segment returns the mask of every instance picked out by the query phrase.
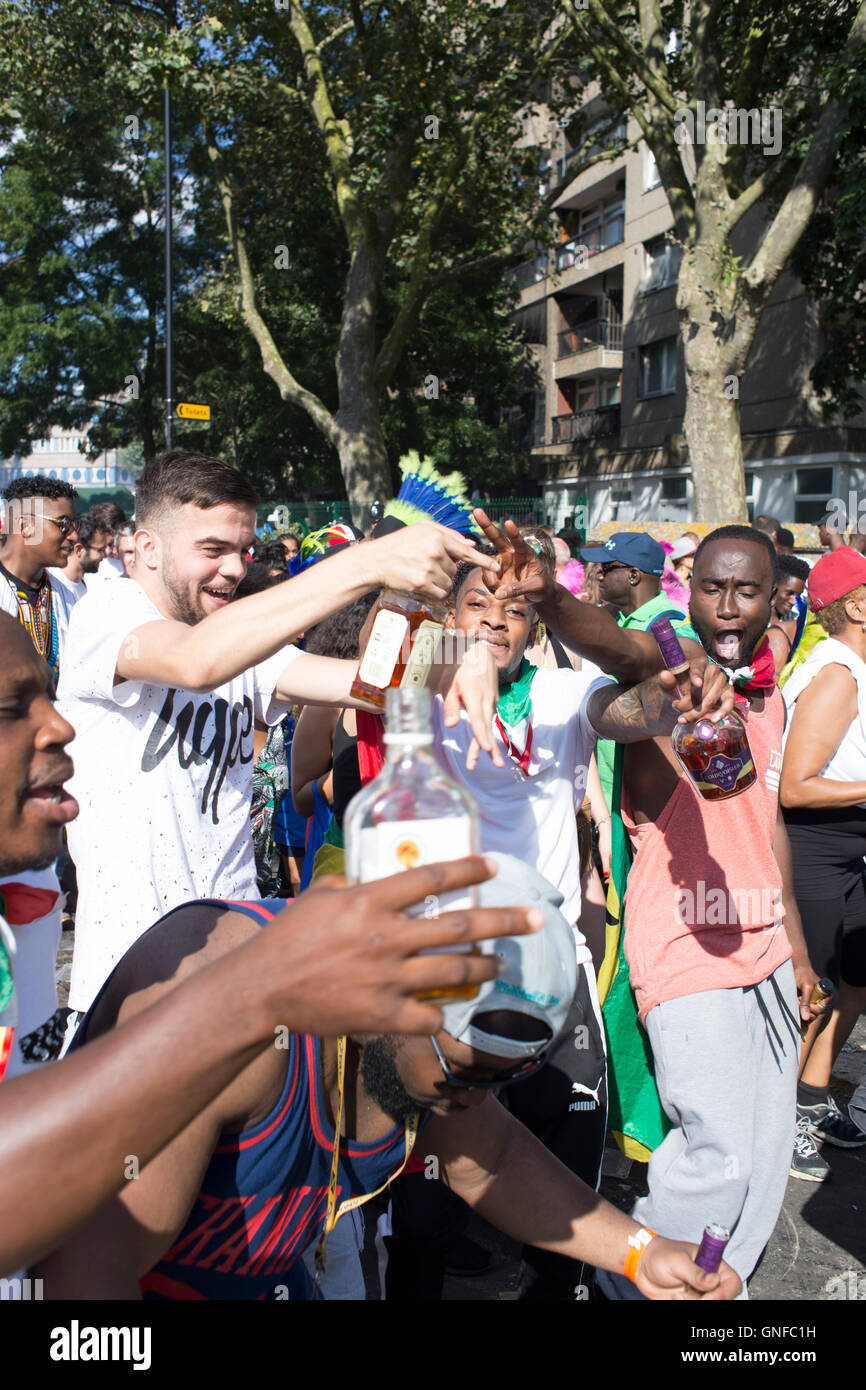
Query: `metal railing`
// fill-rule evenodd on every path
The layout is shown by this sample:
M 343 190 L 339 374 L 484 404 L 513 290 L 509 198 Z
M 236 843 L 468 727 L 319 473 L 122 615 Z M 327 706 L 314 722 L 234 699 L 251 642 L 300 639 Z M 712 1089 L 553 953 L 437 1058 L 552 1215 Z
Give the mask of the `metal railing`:
M 556 268 L 559 273 L 571 267 L 585 265 L 591 258 L 624 241 L 624 213 L 605 225 L 593 228 L 556 247 Z
M 506 272 L 506 278 L 514 281 L 518 289 L 522 289 L 547 278 L 549 271 L 549 254 L 545 252 L 535 257 L 528 259 L 512 269 Z
M 557 178 L 561 182 L 564 178 L 569 165 L 576 160 L 589 164 L 590 160 L 610 149 L 617 144 L 624 142 L 627 137 L 627 121 L 621 120 L 587 145 L 580 144 L 556 160 Z M 575 174 L 575 178 L 583 170 L 579 170 Z
M 483 508 L 490 518 L 498 524 L 509 518 L 520 525 L 551 525 L 545 499 L 537 497 L 514 497 L 481 499 L 476 505 Z
M 558 444 L 589 440 L 611 436 L 618 434 L 620 429 L 620 404 L 606 406 L 553 417 L 551 444 Z
M 271 503 L 260 505 L 258 512 L 258 525 L 265 526 L 268 515 L 277 512 L 277 519 L 271 526 L 272 533 L 291 529 L 301 537 L 339 519 L 351 520 L 368 534 L 370 529 L 369 506 L 359 508 L 344 501 L 312 501 L 308 502 Z M 482 506 L 497 523 L 511 518 L 521 524 L 549 524 L 544 509 L 544 500 L 537 497 L 492 497 L 474 501 L 473 505 Z M 532 447 L 544 444 L 543 436 L 532 439 Z
M 604 319 L 597 319 L 558 333 L 558 341 L 557 358 L 560 359 L 596 348 L 605 348 L 614 351 L 622 351 L 623 327 L 622 322 L 614 322 Z

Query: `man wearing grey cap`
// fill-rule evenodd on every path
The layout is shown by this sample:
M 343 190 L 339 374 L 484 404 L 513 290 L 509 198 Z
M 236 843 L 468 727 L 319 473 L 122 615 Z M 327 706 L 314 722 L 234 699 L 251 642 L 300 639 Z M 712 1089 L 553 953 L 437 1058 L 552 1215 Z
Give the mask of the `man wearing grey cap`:
M 211 1107 L 129 1183 L 121 1195 L 40 1267 L 46 1297 L 136 1297 L 163 1299 L 306 1299 L 313 1291 L 304 1252 L 316 1248 L 320 1266 L 327 1257 L 327 1236 L 338 1221 L 404 1171 L 412 1152 L 483 1216 L 515 1239 L 628 1275 L 647 1298 L 735 1297 L 741 1285 L 725 1264 L 718 1275 L 707 1275 L 693 1263 L 694 1245 L 667 1241 L 614 1209 L 564 1167 L 496 1101 L 493 1091 L 539 1070 L 569 1011 L 576 973 L 571 927 L 558 911 L 559 895 L 533 871 L 504 855 L 497 861 L 464 861 L 480 888 L 481 908 L 507 902 L 518 934 L 491 942 L 503 965 L 497 980 L 485 982 L 474 999 L 444 1005 L 442 1028 L 433 1036 L 288 1037 L 224 1090 Z M 192 904 L 186 925 L 176 913 L 169 934 L 159 925 L 131 948 L 82 1026 L 88 1038 L 129 1017 L 259 928 L 254 924 L 271 906 Z M 333 881 L 309 892 L 335 892 Z

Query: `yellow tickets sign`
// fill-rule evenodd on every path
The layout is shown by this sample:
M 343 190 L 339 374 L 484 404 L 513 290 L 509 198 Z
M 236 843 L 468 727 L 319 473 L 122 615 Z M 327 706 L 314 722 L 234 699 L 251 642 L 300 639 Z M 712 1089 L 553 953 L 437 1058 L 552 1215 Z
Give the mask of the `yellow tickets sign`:
M 179 403 L 177 406 L 177 415 L 181 418 L 192 419 L 209 420 L 211 416 L 211 409 L 208 405 L 192 403 Z

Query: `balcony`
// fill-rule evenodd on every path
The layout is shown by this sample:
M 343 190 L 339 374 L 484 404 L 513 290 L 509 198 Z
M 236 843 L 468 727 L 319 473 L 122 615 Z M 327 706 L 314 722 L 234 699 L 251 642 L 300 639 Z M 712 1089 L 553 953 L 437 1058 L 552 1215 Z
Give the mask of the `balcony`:
M 506 272 L 506 278 L 514 282 L 518 290 L 522 290 L 547 278 L 549 271 L 549 260 L 548 253 L 546 252 L 522 262 L 514 268 Z
M 620 428 L 620 404 L 614 404 L 601 407 L 553 417 L 552 428 L 551 445 L 555 445 L 593 440 L 618 435 Z
M 605 122 L 601 123 L 585 136 L 585 141 L 558 158 L 556 162 L 556 172 L 559 183 L 564 180 L 570 164 L 577 160 L 579 165 L 577 173 L 582 171 L 580 166 L 585 165 L 589 166 L 590 162 L 627 140 L 627 121 L 622 119 L 612 126 Z M 595 133 L 598 138 L 591 138 Z
M 583 266 L 593 257 L 615 246 L 624 243 L 624 218 L 620 216 L 604 226 L 589 229 L 579 237 L 575 237 L 556 248 L 556 272 L 561 272 L 576 266 Z
M 611 322 L 605 319 L 597 319 L 558 333 L 557 359 L 561 359 L 593 349 L 603 348 L 618 352 L 622 352 L 623 334 L 623 326 L 621 322 Z

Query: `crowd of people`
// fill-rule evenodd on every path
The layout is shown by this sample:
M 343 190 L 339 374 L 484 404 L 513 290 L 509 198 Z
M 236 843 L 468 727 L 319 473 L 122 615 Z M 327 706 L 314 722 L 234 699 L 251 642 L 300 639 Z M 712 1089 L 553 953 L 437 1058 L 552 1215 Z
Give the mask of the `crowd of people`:
M 524 1299 L 740 1298 L 778 1220 L 788 1176 L 819 1183 L 831 1175 L 823 1147 L 866 1145 L 857 1107 L 841 1110 L 829 1089 L 833 1064 L 866 1004 L 866 556 L 823 524 L 825 552 L 810 566 L 772 516 L 661 542 L 645 531 L 618 531 L 602 543 L 538 525 L 495 524 L 425 462 L 367 537 L 346 521 L 306 535 L 256 536 L 256 492 L 222 460 L 175 450 L 147 463 L 136 487 L 134 522 L 109 503 L 78 516 L 72 487 L 39 475 L 9 484 L 0 568 L 0 1146 L 0 1274 L 34 1273 L 48 1298 L 364 1299 L 363 1241 L 380 1246 L 381 1296 L 393 1301 L 440 1299 L 445 1272 L 479 1273 L 488 1257 L 466 1232 L 470 1209 L 524 1245 Z M 345 881 L 344 819 L 353 799 L 395 755 L 382 714 L 352 690 L 385 591 L 435 606 L 460 643 L 441 642 L 429 673 L 432 757 L 478 808 L 481 854 L 360 884 Z M 735 714 L 744 722 L 755 777 L 738 797 L 702 800 L 673 746 L 678 726 L 713 726 Z M 607 1136 L 647 1163 L 648 1193 L 625 1215 L 598 1195 Z M 407 919 L 405 910 L 474 884 L 478 906 Z M 55 964 L 62 928 L 75 929 L 68 1005 L 58 1009 Z M 729 1232 L 718 1274 L 693 1263 L 708 1222 Z M 668 671 L 651 624 L 668 618 L 685 654 L 679 672 Z M 44 1178 L 57 1144 L 70 1156 L 62 1190 L 46 1198 Z

